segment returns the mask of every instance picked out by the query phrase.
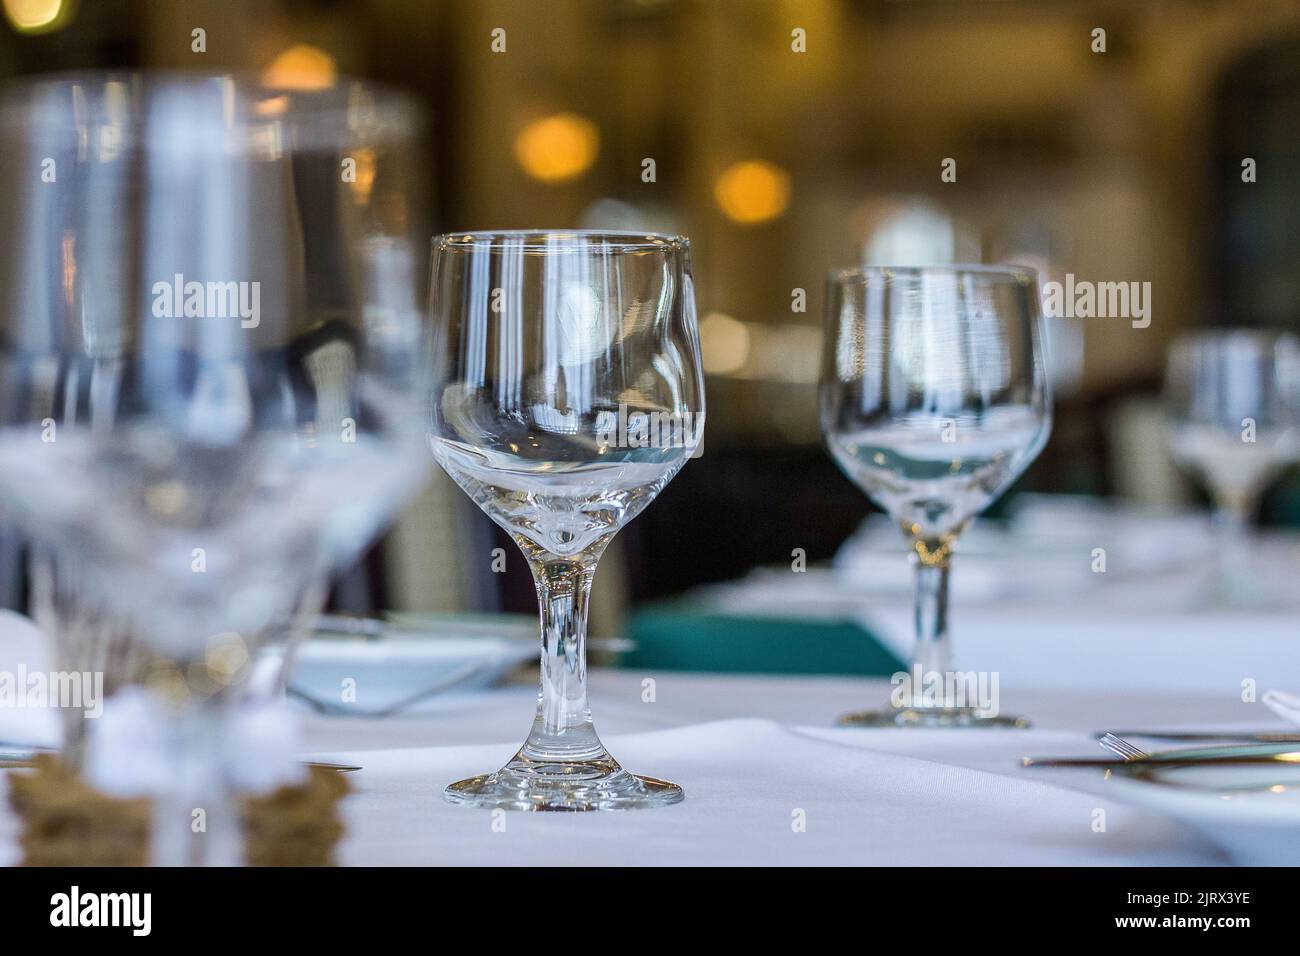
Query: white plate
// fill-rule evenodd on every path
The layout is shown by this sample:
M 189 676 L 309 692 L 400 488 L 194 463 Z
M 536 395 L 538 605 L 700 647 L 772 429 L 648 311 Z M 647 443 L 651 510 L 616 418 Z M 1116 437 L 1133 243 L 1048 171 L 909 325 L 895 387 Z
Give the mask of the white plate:
M 1235 863 L 1243 865 L 1300 866 L 1300 762 L 1221 766 L 1171 763 L 1168 767 L 1116 768 L 1107 782 L 1108 793 L 1125 802 L 1167 814 L 1188 824 L 1228 853 Z M 1298 751 L 1296 744 L 1270 744 L 1241 747 L 1202 748 L 1180 752 L 1181 757 L 1190 758 L 1197 754 L 1253 753 L 1260 754 Z
M 292 696 L 299 696 L 333 715 L 380 716 L 407 703 L 412 707 L 441 693 L 483 688 L 495 684 L 520 665 L 537 657 L 536 641 L 483 635 L 470 637 L 434 636 L 403 636 L 374 639 L 315 637 L 298 650 L 288 683 Z

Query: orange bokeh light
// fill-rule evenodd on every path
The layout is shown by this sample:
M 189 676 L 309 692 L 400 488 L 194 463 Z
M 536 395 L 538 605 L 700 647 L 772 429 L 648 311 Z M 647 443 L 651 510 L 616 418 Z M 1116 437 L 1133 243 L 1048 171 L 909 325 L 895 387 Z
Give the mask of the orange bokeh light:
M 764 160 L 745 160 L 728 167 L 717 179 L 714 189 L 715 200 L 725 215 L 737 223 L 754 224 L 777 218 L 785 211 L 789 203 L 791 188 L 790 176 L 784 169 Z
M 561 113 L 530 122 L 521 129 L 514 142 L 514 152 L 519 165 L 529 176 L 542 182 L 553 183 L 571 180 L 585 172 L 593 165 L 599 150 L 600 138 L 598 129 L 592 121 L 574 113 Z

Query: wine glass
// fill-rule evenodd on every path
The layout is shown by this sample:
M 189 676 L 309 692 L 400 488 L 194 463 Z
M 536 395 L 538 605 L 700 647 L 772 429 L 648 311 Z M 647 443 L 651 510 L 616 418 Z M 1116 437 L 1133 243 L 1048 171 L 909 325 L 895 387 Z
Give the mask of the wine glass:
M 417 247 L 421 117 L 406 97 L 344 78 L 313 92 L 266 88 L 253 79 L 221 75 L 85 74 L 41 79 L 12 89 L 0 101 L 0 229 L 7 255 L 0 259 L 0 501 L 42 548 L 76 571 L 77 601 L 105 612 L 165 664 L 150 675 L 162 737 L 153 765 L 168 768 L 164 779 L 130 776 L 149 762 L 93 760 L 109 786 L 154 797 L 152 852 L 157 863 L 236 863 L 243 855 L 234 791 L 276 760 L 272 753 L 231 743 L 242 683 L 260 640 L 325 573 L 353 558 L 428 472 L 422 420 L 429 387 L 428 332 L 420 302 Z
M 102 713 L 102 702 L 126 686 L 146 682 L 152 659 L 147 646 L 134 639 L 130 618 L 101 606 L 92 606 L 86 601 L 85 571 L 75 554 L 66 551 L 58 553 L 40 545 L 33 547 L 28 566 L 30 614 L 42 633 L 51 640 L 57 670 L 70 674 L 100 675 L 99 701 L 50 701 L 50 707 L 57 707 L 61 728 L 59 758 L 65 769 L 81 772 L 89 727 Z
M 957 539 L 970 520 L 1003 493 L 1040 452 L 1050 432 L 1051 414 L 1036 277 L 1032 269 L 956 265 L 918 268 L 869 267 L 835 270 L 828 281 L 825 348 L 820 400 L 822 429 L 832 455 L 843 471 L 903 529 L 915 570 L 915 650 L 908 674 L 896 675 L 889 708 L 844 716 L 841 722 L 861 726 L 1028 726 L 1023 719 L 1001 714 L 988 675 L 953 671 L 947 620 L 949 570 Z
M 157 661 L 149 644 L 135 637 L 133 617 L 106 605 L 92 605 L 89 600 L 93 583 L 86 581 L 86 570 L 76 554 L 68 550 L 57 551 L 40 545 L 33 547 L 28 564 L 30 614 L 42 633 L 51 639 L 56 671 L 102 679 L 95 687 L 94 700 L 50 700 L 49 706 L 57 709 L 62 730 L 58 755 L 65 770 L 82 772 L 89 730 L 102 714 L 104 703 L 127 689 L 148 685 L 159 662 L 166 671 L 170 663 Z M 250 646 L 263 648 L 263 652 L 252 665 L 242 691 L 255 701 L 274 704 L 284 700 L 297 648 L 308 638 L 327 597 L 328 581 L 323 577 L 312 580 L 294 602 L 290 618 L 272 622 L 266 633 L 256 634 Z
M 606 810 L 667 805 L 683 799 L 680 786 L 627 772 L 609 754 L 595 732 L 587 700 L 585 644 L 588 599 L 598 559 L 617 531 L 642 511 L 699 447 L 704 420 L 704 395 L 687 239 L 678 236 L 579 231 L 463 232 L 434 240 L 431 310 L 435 329 L 435 384 L 430 434 L 433 455 L 450 476 L 520 547 L 534 576 L 541 618 L 541 681 L 536 716 L 526 741 L 514 758 L 496 772 L 451 784 L 444 793 L 450 802 L 480 807 L 528 810 Z
M 1285 469 L 1300 461 L 1300 340 L 1293 335 L 1260 330 L 1209 329 L 1181 336 L 1169 351 L 1165 383 L 1166 437 L 1176 463 L 1205 484 L 1212 499 L 1217 540 L 1213 583 L 1205 593 L 1206 604 L 1217 606 L 1252 604 L 1262 598 L 1251 563 L 1251 527 L 1263 492 Z

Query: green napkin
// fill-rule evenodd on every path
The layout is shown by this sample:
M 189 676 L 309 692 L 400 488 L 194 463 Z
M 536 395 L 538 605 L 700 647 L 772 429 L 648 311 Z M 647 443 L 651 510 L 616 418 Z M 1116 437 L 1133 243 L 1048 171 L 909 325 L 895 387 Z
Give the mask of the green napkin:
M 651 605 L 632 614 L 627 633 L 637 647 L 621 656 L 620 665 L 629 668 L 691 671 L 888 676 L 904 669 L 904 663 L 869 632 L 852 622 L 738 616 L 698 610 L 682 604 Z

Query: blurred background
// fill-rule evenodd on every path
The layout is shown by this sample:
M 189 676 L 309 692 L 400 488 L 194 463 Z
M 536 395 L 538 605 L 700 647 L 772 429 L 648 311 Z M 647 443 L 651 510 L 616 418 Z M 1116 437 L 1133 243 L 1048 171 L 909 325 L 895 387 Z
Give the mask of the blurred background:
M 591 628 L 596 635 L 635 632 L 634 616 L 698 585 L 735 580 L 759 567 L 828 562 L 870 511 L 868 500 L 837 471 L 820 442 L 816 404 L 825 274 L 832 265 L 1011 261 L 1036 267 L 1043 281 L 1150 282 L 1150 325 L 1138 329 L 1126 318 L 1056 318 L 1049 325 L 1057 424 L 1049 446 L 1014 490 L 1093 496 L 1156 509 L 1201 505 L 1204 493 L 1180 476 L 1164 448 L 1159 391 L 1166 350 L 1178 333 L 1198 325 L 1300 327 L 1300 27 L 1300 3 L 1285 0 L 433 0 L 3 0 L 0 70 L 5 75 L 110 67 L 256 71 L 285 88 L 327 85 L 346 73 L 413 90 L 430 108 L 430 231 L 520 227 L 590 227 L 681 232 L 691 236 L 709 403 L 706 449 L 616 541 L 598 576 Z M 392 531 L 336 588 L 333 605 L 345 611 L 534 612 L 533 585 L 517 549 L 441 473 Z M 1300 486 L 1293 477 L 1271 488 L 1260 521 L 1272 527 L 1300 524 Z M 24 605 L 23 547 L 10 535 L 1 575 L 11 607 Z M 1255 160 L 1256 182 L 1242 182 L 1243 159 Z

